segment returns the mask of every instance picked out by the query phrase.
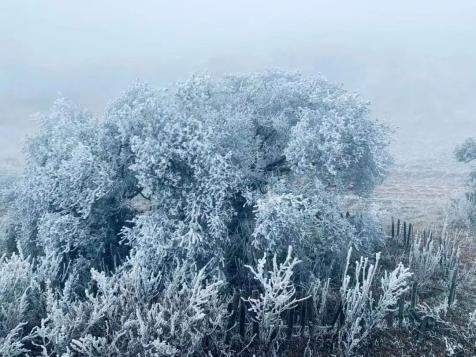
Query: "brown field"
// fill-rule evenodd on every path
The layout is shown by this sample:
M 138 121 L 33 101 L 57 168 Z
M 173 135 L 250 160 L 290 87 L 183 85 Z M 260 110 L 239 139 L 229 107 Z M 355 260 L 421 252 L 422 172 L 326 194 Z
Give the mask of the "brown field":
M 463 197 L 468 188 L 467 182 L 471 169 L 471 165 L 456 162 L 453 158 L 448 155 L 437 159 L 419 159 L 412 162 L 400 162 L 396 164 L 383 184 L 377 187 L 370 197 L 361 200 L 351 199 L 351 210 L 357 211 L 364 206 L 376 205 L 382 210 L 385 216 L 397 217 L 415 224 L 421 227 L 441 223 L 448 216 L 452 203 L 456 200 Z

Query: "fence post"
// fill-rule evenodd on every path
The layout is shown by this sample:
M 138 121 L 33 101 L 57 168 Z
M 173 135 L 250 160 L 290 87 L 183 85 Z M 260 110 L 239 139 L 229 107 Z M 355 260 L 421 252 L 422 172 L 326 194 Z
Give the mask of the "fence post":
M 394 238 L 395 238 L 395 225 L 394 218 L 392 215 L 391 230 L 391 237 Z
M 390 311 L 389 313 L 388 311 L 386 318 L 387 326 L 388 328 L 392 328 L 394 323 L 394 315 L 392 311 Z
M 310 297 L 310 298 L 306 300 L 307 310 L 308 319 L 309 333 L 309 337 L 312 338 L 314 331 L 314 323 L 315 321 L 313 301 L 312 297 Z
M 404 314 L 404 307 L 405 301 L 403 295 L 401 295 L 398 300 L 398 313 L 399 327 L 402 327 Z
M 407 224 L 405 220 L 403 223 L 403 237 L 404 245 L 406 248 L 407 242 Z
M 411 307 L 414 308 L 415 308 L 417 300 L 418 292 L 418 286 L 416 282 L 413 282 L 411 294 Z
M 306 311 L 307 305 L 307 299 L 304 300 L 300 302 L 301 315 L 300 319 L 301 329 L 301 336 L 304 336 L 304 332 L 306 324 L 307 315 Z M 302 296 L 304 299 L 304 295 L 305 295 L 303 292 Z
M 450 277 L 449 291 L 448 300 L 448 306 L 450 307 L 454 302 L 456 294 L 457 276 L 457 271 L 458 267 L 457 265 L 451 270 Z
M 252 325 L 253 336 L 254 334 L 256 337 L 256 341 L 260 340 L 259 339 L 259 324 L 257 320 L 256 321 L 256 316 L 253 316 Z M 259 291 L 257 290 L 253 290 L 252 293 L 252 298 L 256 300 L 259 299 Z
M 400 235 L 400 219 L 398 219 L 397 222 L 397 237 L 401 236 Z
M 288 310 L 287 323 L 287 338 L 290 339 L 292 335 L 293 328 L 294 322 L 294 309 L 290 309 Z

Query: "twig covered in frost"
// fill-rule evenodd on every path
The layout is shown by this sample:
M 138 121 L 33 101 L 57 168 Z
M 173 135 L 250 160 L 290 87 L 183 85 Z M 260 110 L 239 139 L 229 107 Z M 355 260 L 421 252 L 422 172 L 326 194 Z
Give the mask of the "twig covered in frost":
M 259 323 L 260 329 L 260 338 L 267 342 L 271 341 L 274 332 L 281 327 L 281 314 L 287 310 L 295 308 L 298 302 L 307 298 L 299 299 L 295 298 L 296 289 L 291 279 L 293 274 L 293 268 L 301 262 L 296 257 L 292 258 L 292 247 L 289 245 L 287 256 L 284 262 L 280 264 L 277 263 L 276 253 L 272 260 L 272 271 L 266 271 L 265 266 L 267 262 L 266 254 L 259 260 L 256 269 L 248 265 L 246 266 L 252 273 L 255 279 L 261 284 L 262 290 L 258 298 L 249 297 L 246 301 L 248 301 L 250 305 L 249 311 L 254 312 L 254 319 Z
M 363 340 L 368 337 L 372 330 L 380 324 L 388 312 L 392 312 L 400 295 L 407 291 L 408 287 L 408 279 L 411 275 L 409 269 L 404 267 L 401 263 L 390 273 L 385 272 L 381 282 L 382 294 L 376 304 L 372 292 L 372 287 L 380 258 L 380 253 L 376 254 L 375 264 L 371 264 L 368 259 L 362 257 L 356 263 L 353 284 L 351 287 L 351 277 L 347 274 L 352 250 L 349 248 L 341 289 L 341 294 L 342 312 L 344 316 L 344 320 L 338 331 L 338 340 L 344 354 L 349 356 Z

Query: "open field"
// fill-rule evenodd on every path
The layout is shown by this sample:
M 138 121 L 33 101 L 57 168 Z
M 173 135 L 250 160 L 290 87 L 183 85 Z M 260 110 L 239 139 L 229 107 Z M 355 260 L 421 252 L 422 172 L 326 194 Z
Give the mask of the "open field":
M 375 204 L 383 211 L 386 216 L 394 216 L 414 223 L 421 227 L 439 222 L 445 219 L 453 201 L 464 196 L 464 194 L 468 189 L 467 182 L 471 169 L 471 165 L 456 162 L 448 153 L 437 158 L 427 159 L 416 159 L 410 162 L 401 161 L 396 163 L 384 183 L 375 189 L 371 196 L 359 202 L 351 200 L 351 208 L 356 211 L 362 206 Z

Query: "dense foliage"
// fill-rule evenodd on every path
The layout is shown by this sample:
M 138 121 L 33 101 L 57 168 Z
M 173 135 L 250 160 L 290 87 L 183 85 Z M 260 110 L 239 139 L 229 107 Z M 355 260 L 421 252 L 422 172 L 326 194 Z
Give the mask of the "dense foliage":
M 395 307 L 397 299 L 408 290 L 407 281 L 413 273 L 396 263 L 387 274 L 378 269 L 380 255 L 373 255 L 382 242 L 381 230 L 371 211 L 359 217 L 345 217 L 341 199 L 344 194 L 366 195 L 384 179 L 390 162 L 387 150 L 388 129 L 369 117 L 368 103 L 321 78 L 308 78 L 297 74 L 272 71 L 258 74 L 234 75 L 218 79 L 198 75 L 167 89 L 155 89 L 143 84 L 135 85 L 111 105 L 100 120 L 66 100 L 58 100 L 49 113 L 39 117 L 41 129 L 26 145 L 27 164 L 22 178 L 3 191 L 2 199 L 9 207 L 2 229 L 2 244 L 0 313 L 7 317 L 0 322 L 0 341 L 3 355 L 63 355 L 110 356 L 221 355 L 248 354 L 265 349 L 271 354 L 285 353 L 284 321 L 286 313 L 302 301 L 310 300 L 317 322 L 325 326 L 326 333 L 310 334 L 306 351 L 331 351 L 350 356 Z M 233 302 L 238 293 L 249 322 L 239 334 L 229 320 L 236 313 Z M 367 256 L 350 265 L 356 251 Z

